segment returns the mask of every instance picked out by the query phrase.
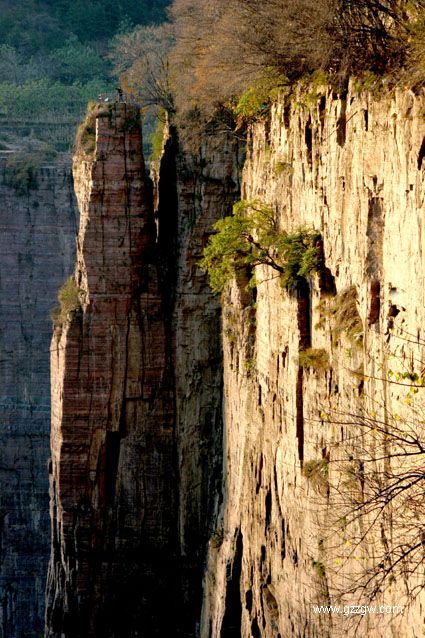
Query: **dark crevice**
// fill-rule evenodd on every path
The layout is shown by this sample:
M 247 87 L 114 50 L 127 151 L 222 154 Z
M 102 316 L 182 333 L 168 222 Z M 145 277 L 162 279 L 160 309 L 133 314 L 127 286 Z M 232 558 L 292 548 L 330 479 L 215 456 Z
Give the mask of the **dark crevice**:
M 300 366 L 298 370 L 297 378 L 296 393 L 296 433 L 298 444 L 298 456 L 301 464 L 303 463 L 304 457 L 304 424 L 303 401 L 303 368 Z
M 258 473 L 256 490 L 256 494 L 258 494 L 261 487 L 262 481 L 263 458 L 263 456 L 261 453 L 258 469 Z
M 267 535 L 267 530 L 269 529 L 271 520 L 272 504 L 272 496 L 270 488 L 267 492 L 265 502 L 265 532 Z
M 104 502 L 106 506 L 112 506 L 114 500 L 115 494 L 120 448 L 121 436 L 119 432 L 107 432 L 105 440 L 103 458 L 103 469 L 102 476 L 100 480 L 100 485 L 103 486 Z M 100 497 L 101 495 L 102 489 L 100 489 Z
M 337 121 L 337 142 L 340 147 L 342 147 L 345 145 L 346 137 L 346 129 L 347 121 L 346 117 L 347 99 L 346 97 L 342 97 L 341 104 L 341 111 Z
M 312 158 L 313 140 L 313 136 L 311 118 L 309 115 L 305 128 L 305 141 L 307 152 L 307 159 L 310 170 L 312 167 Z
M 284 107 L 283 116 L 283 120 L 284 126 L 287 130 L 289 128 L 290 124 L 290 116 L 291 108 L 290 104 L 286 104 Z
M 336 295 L 336 289 L 335 278 L 332 273 L 330 269 L 325 265 L 324 244 L 323 239 L 321 238 L 317 241 L 316 245 L 319 254 L 318 257 L 320 265 L 317 272 L 318 276 L 318 280 L 319 288 L 321 295 Z
M 158 186 L 158 208 L 156 212 L 158 227 L 158 245 L 160 258 L 159 281 L 160 288 L 165 294 L 166 307 L 170 310 L 167 314 L 171 316 L 176 277 L 176 265 L 178 226 L 178 210 L 177 177 L 176 159 L 178 151 L 177 132 L 171 127 L 169 137 L 165 145 L 160 166 Z
M 309 284 L 306 279 L 301 279 L 297 287 L 297 322 L 299 334 L 299 351 L 307 349 L 311 347 L 311 293 Z M 298 444 L 298 456 L 302 466 L 304 457 L 304 423 L 303 400 L 303 368 L 299 366 L 297 375 L 296 392 L 296 433 Z
M 425 156 L 425 136 L 422 142 L 418 156 L 417 164 L 418 166 L 418 170 L 421 170 L 422 168 L 423 160 Z
M 253 594 L 251 589 L 247 591 L 246 590 L 245 599 L 245 606 L 248 612 L 251 613 L 253 604 Z
M 271 119 L 270 117 L 266 117 L 264 121 L 264 127 L 266 144 L 270 144 L 271 124 Z
M 319 106 L 319 118 L 321 126 L 322 131 L 323 131 L 326 115 L 326 97 L 327 96 L 323 95 L 320 97 Z
M 261 632 L 259 627 L 257 618 L 255 617 L 252 622 L 251 625 L 251 632 L 252 638 L 261 638 Z
M 368 325 L 370 326 L 377 322 L 378 322 L 380 314 L 380 304 L 381 306 L 380 297 L 380 290 L 381 288 L 379 280 L 375 279 L 371 281 L 370 288 L 370 305 L 368 319 Z
M 299 333 L 299 350 L 311 347 L 311 298 L 310 300 L 311 293 L 309 284 L 306 279 L 301 279 L 298 283 L 296 292 L 297 302 L 297 325 Z
M 236 542 L 235 553 L 230 577 L 227 582 L 225 609 L 220 635 L 220 638 L 241 638 L 242 608 L 240 585 L 242 566 L 243 544 L 243 537 L 242 532 L 238 530 Z

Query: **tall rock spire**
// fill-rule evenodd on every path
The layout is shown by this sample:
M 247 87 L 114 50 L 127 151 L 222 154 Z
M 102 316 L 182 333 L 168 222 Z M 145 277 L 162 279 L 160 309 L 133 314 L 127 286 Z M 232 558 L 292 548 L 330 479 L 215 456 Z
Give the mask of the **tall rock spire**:
M 46 637 L 53 638 L 138 636 L 142 625 L 146 636 L 167 635 L 168 615 L 163 613 L 162 602 L 173 597 L 175 548 L 174 389 L 171 357 L 162 296 L 158 288 L 158 248 L 149 181 L 145 178 L 139 110 L 126 102 L 97 106 L 92 114 L 96 127 L 95 149 L 90 153 L 80 151 L 74 161 L 75 188 L 81 216 L 75 276 L 81 307 L 69 312 L 53 336 L 51 354 L 52 393 L 51 476 L 52 551 L 48 577 Z

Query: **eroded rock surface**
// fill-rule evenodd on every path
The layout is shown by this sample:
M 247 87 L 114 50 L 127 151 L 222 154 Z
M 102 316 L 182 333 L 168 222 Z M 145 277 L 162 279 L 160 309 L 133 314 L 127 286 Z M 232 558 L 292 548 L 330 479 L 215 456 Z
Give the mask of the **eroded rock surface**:
M 174 449 L 174 404 L 172 367 L 165 328 L 163 298 L 158 288 L 158 255 L 150 189 L 145 176 L 138 109 L 119 103 L 97 118 L 96 150 L 93 157 L 76 157 L 74 165 L 76 191 L 81 217 L 77 256 L 76 283 L 80 290 L 81 309 L 71 313 L 62 328 L 56 330 L 52 343 L 52 457 L 51 480 L 52 547 L 48 587 L 47 636 L 134 636 L 143 626 L 148 635 L 165 635 L 172 618 L 172 601 L 164 615 L 163 600 L 173 592 L 176 552 L 172 524 L 176 516 Z
M 77 156 L 74 165 L 76 192 L 81 214 L 75 280 L 80 292 L 81 308 L 71 313 L 62 327 L 56 330 L 52 343 L 52 423 L 51 510 L 53 529 L 48 588 L 47 635 L 51 637 L 115 636 L 196 636 L 199 632 L 202 580 L 207 544 L 218 508 L 221 484 L 222 448 L 222 362 L 219 306 L 197 264 L 215 219 L 229 213 L 239 191 L 236 142 L 209 141 L 204 161 L 179 153 L 175 130 L 170 133 L 159 173 L 159 206 L 154 216 L 150 183 L 145 174 L 137 109 L 117 103 L 97 118 L 96 148 L 93 157 Z
M 258 267 L 256 299 L 245 292 L 244 282 L 228 291 L 223 310 L 224 358 L 225 483 L 222 521 L 210 548 L 201 636 L 208 637 L 240 636 L 244 638 L 360 636 L 421 636 L 423 632 L 423 587 L 415 598 L 408 592 L 423 579 L 422 559 L 416 555 L 416 572 L 387 580 L 375 604 L 404 605 L 409 598 L 413 604 L 402 616 L 390 613 L 366 614 L 358 625 L 359 616 L 314 613 L 313 604 L 370 604 L 369 591 L 360 586 L 374 569 L 383 574 L 391 557 L 400 555 L 400 534 L 406 534 L 405 522 L 396 507 L 381 518 L 366 546 L 354 544 L 374 516 L 349 523 L 344 499 L 347 491 L 356 492 L 357 505 L 362 501 L 362 470 L 350 472 L 360 458 L 378 458 L 373 446 L 385 456 L 385 429 L 420 427 L 424 404 L 419 390 L 413 410 L 408 389 L 391 382 L 392 374 L 423 367 L 424 285 L 424 192 L 423 153 L 425 130 L 423 97 L 400 91 L 382 98 L 353 90 L 342 98 L 316 89 L 298 92 L 274 108 L 270 123 L 254 126 L 243 176 L 243 197 L 272 205 L 282 229 L 289 231 L 304 225 L 322 231 L 328 279 L 333 276 L 337 295 L 323 291 L 323 277 L 310 277 L 310 311 L 305 315 L 311 331 L 310 346 L 327 351 L 329 366 L 300 368 L 300 295 L 284 291 L 275 272 Z M 349 310 L 361 318 L 363 342 L 342 323 L 335 326 L 325 308 L 354 291 L 358 298 Z M 327 473 L 315 482 L 306 473 L 307 462 L 322 463 Z M 381 424 L 363 430 L 357 424 L 363 411 Z M 405 456 L 403 461 L 391 460 L 392 470 L 401 471 L 411 463 Z M 413 505 L 410 514 L 417 523 L 424 512 Z M 377 477 L 390 467 L 376 460 Z M 409 535 L 411 545 L 417 545 L 417 535 Z M 350 593 L 357 579 L 360 587 Z
M 276 273 L 258 267 L 256 291 L 246 291 L 246 280 L 235 282 L 225 295 L 222 313 L 197 265 L 215 219 L 228 213 L 239 193 L 237 143 L 225 137 L 206 140 L 198 157 L 178 151 L 174 135 L 168 141 L 160 173 L 157 227 L 144 172 L 138 116 L 126 105 L 116 105 L 99 120 L 95 157 L 76 159 L 75 174 L 81 217 L 76 275 L 82 305 L 54 336 L 52 352 L 53 387 L 51 484 L 53 533 L 48 595 L 48 637 L 183 636 L 261 638 L 296 636 L 421 636 L 423 593 L 402 616 L 366 614 L 359 629 L 349 616 L 315 614 L 313 604 L 369 604 L 368 592 L 352 592 L 354 582 L 398 550 L 395 541 L 405 531 L 404 522 L 390 515 L 365 544 L 356 542 L 369 518 L 347 522 L 342 495 L 349 491 L 353 502 L 365 497 L 361 456 L 369 457 L 379 471 L 388 471 L 388 461 L 378 462 L 369 439 L 352 434 L 361 413 L 382 419 L 384 436 L 379 443 L 385 456 L 385 427 L 409 418 L 412 400 L 422 412 L 421 397 L 410 397 L 392 381 L 389 372 L 420 371 L 423 364 L 423 169 L 425 129 L 423 97 L 400 91 L 380 98 L 351 89 L 342 97 L 316 87 L 313 94 L 300 90 L 274 107 L 270 121 L 253 126 L 243 175 L 242 198 L 272 205 L 282 231 L 307 226 L 321 231 L 325 266 L 296 290 L 283 291 Z M 407 575 L 390 582 L 376 598 L 377 604 L 404 605 L 406 590 L 414 581 Z M 326 352 L 326 365 L 300 365 L 300 350 Z M 207 545 L 209 550 L 200 627 L 200 586 Z M 224 413 L 221 408 L 221 320 L 224 346 Z M 326 468 L 326 472 L 312 477 L 311 467 Z

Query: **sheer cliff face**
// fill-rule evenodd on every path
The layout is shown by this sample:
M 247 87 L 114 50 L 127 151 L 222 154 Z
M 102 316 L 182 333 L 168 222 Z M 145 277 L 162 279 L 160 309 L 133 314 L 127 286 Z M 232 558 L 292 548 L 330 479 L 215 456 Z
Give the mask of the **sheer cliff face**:
M 208 541 L 214 530 L 222 495 L 222 378 L 221 316 L 219 299 L 211 293 L 206 276 L 197 265 L 201 258 L 203 249 L 216 221 L 231 213 L 233 202 L 240 197 L 239 171 L 243 149 L 238 141 L 230 136 L 220 134 L 206 138 L 197 156 L 181 151 L 177 157 L 177 196 L 178 206 L 177 235 L 178 239 L 176 292 L 173 319 L 175 335 L 176 419 L 177 450 L 179 473 L 179 540 L 183 598 L 199 619 L 201 599 L 202 576 L 205 566 L 205 553 Z
M 57 637 L 198 636 L 203 574 L 208 539 L 212 531 L 220 497 L 222 457 L 222 355 L 220 339 L 220 306 L 209 290 L 207 280 L 196 265 L 214 221 L 229 212 L 239 194 L 236 141 L 209 139 L 200 158 L 179 152 L 175 131 L 170 132 L 160 167 L 158 187 L 159 204 L 154 216 L 150 186 L 143 164 L 140 126 L 137 109 L 118 103 L 97 120 L 96 149 L 93 157 L 76 157 L 74 164 L 75 186 L 81 217 L 77 248 L 76 283 L 79 289 L 81 309 L 70 314 L 63 326 L 55 331 L 52 342 L 52 451 L 51 480 L 52 552 L 48 578 L 46 636 Z
M 270 122 L 256 124 L 250 134 L 241 197 L 271 204 L 283 231 L 309 225 L 322 232 L 325 267 L 291 294 L 283 290 L 275 273 L 259 266 L 256 291 L 247 292 L 246 281 L 235 282 L 223 297 L 221 310 L 197 264 L 215 219 L 230 212 L 232 202 L 239 197 L 237 142 L 225 137 L 207 137 L 197 157 L 177 149 L 174 133 L 168 140 L 161 165 L 155 226 L 149 189 L 145 181 L 137 112 L 121 103 L 97 119 L 97 143 L 94 158 L 77 158 L 74 170 L 81 217 L 76 274 L 82 304 L 55 333 L 52 344 L 52 453 L 51 476 L 52 550 L 48 587 L 47 637 L 200 636 L 204 638 L 331 637 L 343 635 L 421 636 L 422 592 L 402 618 L 390 614 L 366 614 L 357 628 L 358 616 L 314 614 L 313 604 L 369 605 L 372 592 L 364 577 L 383 574 L 391 556 L 398 557 L 408 543 L 418 546 L 416 578 L 407 568 L 377 593 L 377 604 L 404 605 L 408 589 L 421 582 L 423 542 L 413 539 L 421 514 L 422 492 L 415 493 L 416 503 L 375 501 L 375 513 L 385 504 L 382 524 L 368 532 L 374 514 L 352 515 L 390 476 L 418 466 L 404 455 L 388 460 L 389 451 L 411 450 L 411 439 L 389 443 L 388 434 L 423 419 L 422 396 L 406 396 L 409 390 L 391 382 L 396 373 L 422 373 L 424 308 L 423 245 L 425 100 L 406 92 L 383 98 L 349 91 L 343 98 L 318 89 L 295 93 L 274 107 Z M 200 589 L 207 548 L 208 558 L 200 626 Z M 300 350 L 313 349 L 312 361 L 300 365 Z M 374 467 L 377 483 L 370 482 L 368 467 Z M 224 358 L 224 398 L 222 392 L 222 343 Z M 313 355 L 325 351 L 322 365 Z
M 394 442 L 388 432 L 409 432 L 413 439 L 424 414 L 420 390 L 411 404 L 407 388 L 390 382 L 396 373 L 423 369 L 424 285 L 424 99 L 407 92 L 381 98 L 352 91 L 342 100 L 325 91 L 320 95 L 300 93 L 274 107 L 270 124 L 254 126 L 243 176 L 243 198 L 269 203 L 276 211 L 282 229 L 289 230 L 305 225 L 322 231 L 328 284 L 325 291 L 323 276 L 310 278 L 307 308 L 300 309 L 300 298 L 283 290 L 274 272 L 258 267 L 256 304 L 240 283 L 226 293 L 223 310 L 224 366 L 224 502 L 218 531 L 210 547 L 201 636 L 217 638 L 227 636 L 260 637 L 365 635 L 374 637 L 423 635 L 422 549 L 414 557 L 416 573 L 411 573 L 412 563 L 407 562 L 404 574 L 387 579 L 374 602 L 395 605 L 414 600 L 413 606 L 401 617 L 390 613 L 365 615 L 358 626 L 359 616 L 314 614 L 313 604 L 370 604 L 371 586 L 362 588 L 372 574 L 382 575 L 409 545 L 418 548 L 418 524 L 423 516 L 422 508 L 401 499 L 386 509 L 384 494 L 366 517 L 355 516 L 356 509 L 373 494 L 373 485 L 366 480 L 372 463 L 376 473 L 375 489 L 382 490 L 389 477 L 408 471 L 407 445 Z M 309 346 L 327 351 L 329 365 L 299 367 L 302 326 L 307 326 Z M 364 332 L 363 342 L 347 327 L 347 318 L 338 313 L 349 293 L 358 299 L 344 310 Z M 402 458 L 388 461 L 389 452 L 402 452 Z M 379 516 L 371 534 L 367 527 Z M 358 542 L 365 533 L 367 543 Z
M 55 303 L 57 289 L 72 270 L 75 257 L 75 237 L 78 221 L 70 166 L 58 163 L 40 168 L 29 189 L 19 182 L 4 158 L 0 158 L 0 386 L 1 390 L 0 417 L 1 428 L 0 475 L 0 635 L 9 638 L 38 638 L 43 633 L 45 580 L 49 550 L 49 529 L 47 463 L 49 456 L 50 389 L 49 384 L 49 344 L 51 337 L 50 311 Z
M 158 289 L 158 257 L 150 192 L 145 179 L 138 111 L 124 104 L 117 104 L 97 120 L 96 152 L 93 158 L 76 157 L 74 168 L 76 192 L 81 215 L 77 254 L 76 282 L 80 290 L 81 310 L 74 312 L 54 335 L 52 343 L 52 455 L 51 478 L 52 551 L 48 583 L 47 636 L 136 636 L 142 625 L 149 635 L 165 635 L 170 616 L 162 612 L 164 596 L 173 591 L 174 560 L 175 550 L 171 523 L 175 519 L 174 424 L 172 374 L 168 337 L 165 332 L 163 298 Z

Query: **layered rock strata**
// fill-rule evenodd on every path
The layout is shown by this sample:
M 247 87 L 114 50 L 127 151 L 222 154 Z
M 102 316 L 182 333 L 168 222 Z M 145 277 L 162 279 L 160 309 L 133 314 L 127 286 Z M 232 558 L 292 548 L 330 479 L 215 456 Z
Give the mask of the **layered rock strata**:
M 45 581 L 49 550 L 49 524 L 47 464 L 49 455 L 50 391 L 49 376 L 49 345 L 51 337 L 50 313 L 55 303 L 57 289 L 72 270 L 75 259 L 75 238 L 78 222 L 70 164 L 61 161 L 39 167 L 29 183 L 27 171 L 16 162 L 13 152 L 0 157 L 0 384 L 1 391 L 0 410 L 1 445 L 0 452 L 0 635 L 4 638 L 38 638 L 43 633 Z
M 140 124 L 136 108 L 125 104 L 116 104 L 97 115 L 95 154 L 75 157 L 74 176 L 81 216 L 75 279 L 81 304 L 55 332 L 52 343 L 52 454 L 51 477 L 52 554 L 49 571 L 46 633 L 49 637 L 199 636 L 203 573 L 208 540 L 215 525 L 221 491 L 222 444 L 222 366 L 220 308 L 197 264 L 214 221 L 230 212 L 233 201 L 238 197 L 238 143 L 233 139 L 211 138 L 200 153 L 180 152 L 176 131 L 167 127 L 165 148 L 158 172 L 156 210 L 143 162 Z
M 301 343 L 299 291 L 283 291 L 276 272 L 258 266 L 256 295 L 246 293 L 245 282 L 234 283 L 224 299 L 224 501 L 217 530 L 210 547 L 201 632 L 203 638 L 238 636 L 242 638 L 368 636 L 420 636 L 423 632 L 423 563 L 418 535 L 423 527 L 422 488 L 386 507 L 389 480 L 420 471 L 420 464 L 407 456 L 410 449 L 419 454 L 423 416 L 422 388 L 411 394 L 412 373 L 423 374 L 424 273 L 424 98 L 404 90 L 381 96 L 365 93 L 353 85 L 342 97 L 314 86 L 290 95 L 273 108 L 270 121 L 253 126 L 243 178 L 243 198 L 271 205 L 282 232 L 308 226 L 322 232 L 326 272 L 308 278 L 309 304 L 302 312 L 310 330 L 309 344 Z M 403 615 L 398 611 L 317 614 L 313 605 L 407 605 Z M 365 516 L 362 507 L 376 490 L 382 494 Z M 404 560 L 405 568 L 391 578 L 389 568 Z M 314 348 L 309 363 L 301 364 L 304 348 Z M 333 286 L 324 288 L 324 273 Z
M 125 104 L 115 104 L 98 115 L 96 122 L 96 147 L 93 157 L 77 156 L 74 163 L 75 188 L 81 216 L 75 278 L 81 304 L 54 333 L 52 344 L 51 514 L 52 518 L 52 554 L 49 568 L 46 635 L 51 637 L 130 636 L 142 635 L 166 635 L 172 619 L 176 551 L 172 526 L 176 513 L 174 449 L 175 445 L 173 372 L 164 314 L 164 300 L 158 285 L 159 263 L 151 194 L 144 170 L 141 131 L 138 110 Z
M 176 418 L 177 459 L 179 471 L 179 522 L 178 535 L 181 561 L 182 593 L 190 617 L 199 621 L 202 595 L 202 582 L 208 542 L 214 532 L 222 498 L 223 436 L 222 430 L 223 370 L 221 335 L 222 324 L 219 299 L 211 293 L 207 276 L 197 266 L 215 221 L 231 213 L 233 203 L 240 197 L 240 172 L 245 145 L 232 136 L 218 133 L 204 138 L 198 153 L 181 150 L 177 155 L 177 199 L 178 205 L 177 228 L 177 277 L 173 319 L 175 338 Z M 199 627 L 194 626 L 191 633 L 183 635 L 199 635 Z M 160 189 L 160 206 L 164 199 Z

